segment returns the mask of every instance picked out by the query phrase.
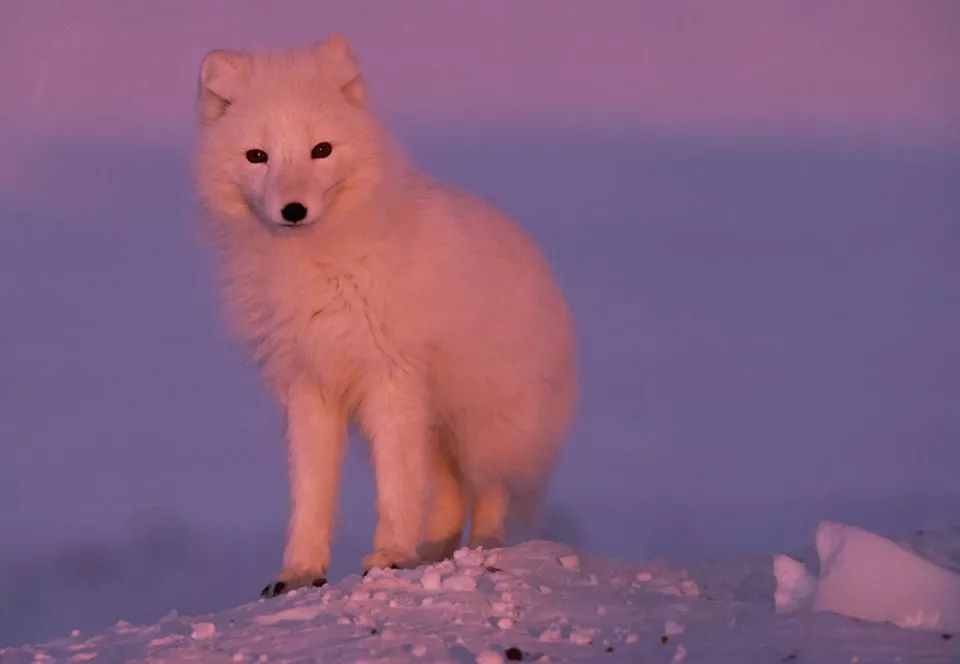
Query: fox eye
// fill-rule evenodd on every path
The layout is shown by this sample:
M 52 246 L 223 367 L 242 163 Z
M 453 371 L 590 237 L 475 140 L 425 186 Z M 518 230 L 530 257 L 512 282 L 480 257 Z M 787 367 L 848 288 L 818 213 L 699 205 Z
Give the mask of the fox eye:
M 323 159 L 328 157 L 332 152 L 333 146 L 328 142 L 321 142 L 314 146 L 311 152 L 311 159 Z
M 254 163 L 265 163 L 268 161 L 268 157 L 267 153 L 262 150 L 258 149 L 251 149 L 246 152 L 246 157 L 249 162 Z

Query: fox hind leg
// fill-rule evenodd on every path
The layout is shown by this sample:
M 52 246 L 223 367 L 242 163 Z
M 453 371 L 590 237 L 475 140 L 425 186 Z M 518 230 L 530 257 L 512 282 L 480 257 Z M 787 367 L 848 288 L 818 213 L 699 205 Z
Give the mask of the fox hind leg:
M 502 546 L 504 541 L 504 525 L 509 504 L 509 495 L 507 489 L 502 484 L 492 483 L 475 489 L 470 536 L 468 543 L 470 547 L 496 548 Z
M 374 537 L 374 551 L 363 559 L 363 568 L 367 570 L 373 567 L 412 567 L 418 563 L 417 549 L 421 539 L 431 448 L 429 414 L 422 386 L 415 381 L 393 381 L 387 380 L 366 396 L 360 413 L 361 423 L 370 443 L 376 483 L 378 521 Z
M 466 518 L 466 500 L 462 475 L 448 447 L 448 440 L 440 433 L 431 460 L 431 471 L 433 482 L 433 493 L 425 526 L 423 539 L 418 552 L 422 560 L 435 562 L 451 557 L 456 549 L 460 547 L 463 530 Z

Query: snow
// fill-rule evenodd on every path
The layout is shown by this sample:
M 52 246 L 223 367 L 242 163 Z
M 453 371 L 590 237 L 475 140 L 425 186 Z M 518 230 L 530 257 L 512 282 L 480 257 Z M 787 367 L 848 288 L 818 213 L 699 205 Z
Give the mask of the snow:
M 785 555 L 773 556 L 773 570 L 777 585 L 773 596 L 777 612 L 788 613 L 809 609 L 832 612 L 870 621 L 891 623 L 904 628 L 929 630 L 949 634 L 960 629 L 960 531 L 918 532 L 913 538 L 897 542 L 858 527 L 830 522 L 822 522 L 816 532 L 816 570 L 801 561 Z
M 859 528 L 835 523 L 822 523 L 818 529 L 816 539 L 821 571 L 814 606 L 816 610 L 832 611 L 867 620 L 891 622 L 902 627 L 944 631 L 960 631 L 960 574 L 953 570 L 942 567 L 911 550 L 906 546 Z
M 682 634 L 686 629 L 679 623 L 673 620 L 667 620 L 664 627 L 664 635 L 669 636 L 667 637 L 676 636 Z
M 803 563 L 786 555 L 778 555 L 773 558 L 774 574 L 777 580 L 777 587 L 774 595 L 775 607 L 778 612 L 789 613 L 812 605 L 817 589 L 817 581 L 807 570 Z
M 192 633 L 192 638 L 199 640 L 204 640 L 213 638 L 216 633 L 216 626 L 210 622 L 201 622 L 194 625 Z
M 496 551 L 494 572 L 480 551 L 460 551 L 455 560 L 411 570 L 378 570 L 363 578 L 354 574 L 331 586 L 254 602 L 217 614 L 190 618 L 173 612 L 154 625 L 134 626 L 122 621 L 106 632 L 81 640 L 79 633 L 42 644 L 0 650 L 0 664 L 40 661 L 118 661 L 183 662 L 387 661 L 474 662 L 535 661 L 782 662 L 883 662 L 924 663 L 960 661 L 960 639 L 947 632 L 910 629 L 838 615 L 870 604 L 887 612 L 873 617 L 880 622 L 913 607 L 927 615 L 936 610 L 943 625 L 953 624 L 949 601 L 955 571 L 929 561 L 957 561 L 957 552 L 939 545 L 957 543 L 958 537 L 933 535 L 909 544 L 899 544 L 853 527 L 824 523 L 816 535 L 823 573 L 815 600 L 819 611 L 810 610 L 810 601 L 787 613 L 775 593 L 807 596 L 812 575 L 797 558 L 784 556 L 683 565 L 664 560 L 635 563 L 601 558 L 547 541 L 535 541 Z M 898 588 L 878 598 L 879 588 Z M 577 558 L 573 569 L 561 562 Z M 840 595 L 854 603 L 841 607 Z M 870 575 L 854 573 L 865 566 Z M 863 566 L 865 558 L 878 564 Z
M 687 652 L 685 647 L 681 643 L 676 649 L 674 653 L 673 657 L 671 661 L 674 663 L 678 663 L 684 661 L 686 658 Z
M 421 583 L 424 589 L 429 590 L 439 590 L 441 586 L 441 578 L 439 573 L 433 570 L 427 571 L 429 572 L 424 573 L 421 579 Z
M 579 558 L 575 555 L 561 556 L 559 560 L 563 568 L 571 571 L 575 571 L 579 569 Z
M 485 650 L 477 655 L 476 660 L 477 664 L 501 664 L 504 660 L 501 654 L 495 651 L 489 650 Z
M 459 591 L 471 591 L 476 589 L 477 585 L 476 581 L 468 575 L 456 575 L 444 579 L 441 586 L 444 590 Z

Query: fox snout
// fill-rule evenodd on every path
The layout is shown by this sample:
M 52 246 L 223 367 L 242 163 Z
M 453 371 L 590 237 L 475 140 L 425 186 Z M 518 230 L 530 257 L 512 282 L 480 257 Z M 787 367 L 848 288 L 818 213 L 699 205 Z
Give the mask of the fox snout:
M 315 191 L 320 185 L 295 169 L 276 169 L 268 175 L 264 185 L 265 189 L 259 206 L 263 220 L 282 227 L 305 226 L 319 220 L 325 206 L 321 196 L 316 195 Z

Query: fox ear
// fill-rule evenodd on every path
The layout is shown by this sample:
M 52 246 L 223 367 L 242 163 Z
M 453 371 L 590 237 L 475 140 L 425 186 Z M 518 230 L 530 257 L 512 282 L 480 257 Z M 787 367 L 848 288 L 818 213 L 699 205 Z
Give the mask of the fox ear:
M 224 114 L 228 106 L 238 98 L 245 87 L 250 70 L 250 59 L 248 55 L 237 51 L 215 50 L 206 55 L 201 65 L 200 78 L 199 109 L 201 120 L 206 121 L 216 120 Z
M 328 38 L 316 46 L 316 50 L 321 63 L 328 71 L 335 84 L 339 86 L 347 101 L 355 105 L 364 105 L 366 98 L 365 88 L 359 66 L 346 37 L 339 35 Z

